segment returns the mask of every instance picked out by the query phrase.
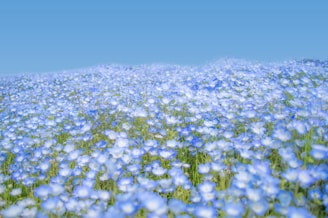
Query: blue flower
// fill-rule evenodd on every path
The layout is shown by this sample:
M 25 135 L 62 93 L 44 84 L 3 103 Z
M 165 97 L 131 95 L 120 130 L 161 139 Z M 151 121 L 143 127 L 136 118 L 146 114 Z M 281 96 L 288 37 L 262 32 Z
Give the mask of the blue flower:
M 288 210 L 287 214 L 287 218 L 314 218 L 314 217 L 309 211 L 304 208 L 302 208 L 290 207 Z
M 160 166 L 156 167 L 155 167 L 152 169 L 152 173 L 157 176 L 161 176 L 165 174 L 167 171 L 167 169 L 165 169 Z
M 47 199 L 50 193 L 51 195 L 52 191 L 52 188 L 46 185 L 42 185 L 34 189 L 34 194 L 35 196 L 40 198 L 43 199 Z
M 66 207 L 65 209 L 64 204 L 59 198 L 55 197 L 53 198 L 49 198 L 41 203 L 41 208 L 45 211 L 49 213 L 51 213 L 59 215 L 63 215 L 65 213 Z
M 19 217 L 23 211 L 24 208 L 22 206 L 14 205 L 16 204 L 12 205 L 11 205 L 7 208 L 1 211 L 2 216 L 5 218 L 12 218 Z
M 290 182 L 296 182 L 298 180 L 299 170 L 297 169 L 287 169 L 285 173 L 282 174 L 285 179 Z
M 185 203 L 180 200 L 172 198 L 172 200 L 171 198 L 168 204 L 169 210 L 173 212 L 176 216 L 177 215 L 181 213 L 185 212 L 186 208 L 186 207 Z
M 133 183 L 133 178 L 129 177 L 127 178 L 122 178 L 117 181 L 117 183 L 119 190 L 120 190 L 124 192 L 125 192 L 129 191 L 132 187 Z
M 300 185 L 302 188 L 306 188 L 312 185 L 315 181 L 314 179 L 308 170 L 300 170 L 298 176 L 298 180 L 300 184 Z
M 177 153 L 175 150 L 171 149 L 170 150 L 166 149 L 162 149 L 159 151 L 159 155 L 165 159 L 169 160 L 176 156 L 176 152 Z
M 158 195 L 154 193 L 148 192 L 144 192 L 146 193 L 140 193 L 138 197 L 144 207 L 150 212 L 154 213 L 159 216 L 164 214 L 166 213 L 168 208 L 167 207 L 166 202 L 163 198 Z
M 278 195 L 278 197 L 280 204 L 284 207 L 285 207 L 289 206 L 293 198 L 293 197 L 292 193 L 287 191 L 281 190 Z
M 65 187 L 62 185 L 54 183 L 50 183 L 49 186 L 51 189 L 51 195 L 55 196 L 59 196 L 60 195 L 64 192 L 65 192 Z
M 66 167 L 59 169 L 58 174 L 63 177 L 66 178 L 70 177 L 71 173 L 72 175 L 72 171 L 69 167 Z
M 249 205 L 251 209 L 255 214 L 259 216 L 263 216 L 267 211 L 269 209 L 269 205 L 267 201 L 263 199 L 264 200 L 262 200 L 255 202 L 250 202 L 250 205 Z
M 308 131 L 308 125 L 305 125 L 307 124 L 298 120 L 294 120 L 292 123 L 293 128 L 300 134 L 303 135 L 307 133 Z
M 81 198 L 89 198 L 92 192 L 92 189 L 90 187 L 86 186 L 78 186 L 74 188 L 73 192 L 73 196 Z
M 322 200 L 323 195 L 320 189 L 321 188 L 316 187 L 316 188 L 309 189 L 308 194 L 309 198 L 313 200 L 320 200 L 318 201 Z
M 120 137 L 116 139 L 115 146 L 116 146 L 120 148 L 125 148 L 129 146 L 129 140 L 126 138 Z
M 138 177 L 137 178 L 138 183 L 139 181 L 140 186 L 146 189 L 147 190 L 154 190 L 158 185 L 157 181 L 156 181 L 146 178 L 140 176 Z
M 199 164 L 198 167 L 198 172 L 201 174 L 205 174 L 209 173 L 211 168 L 211 164 L 210 163 L 207 163 L 203 164 Z
M 131 200 L 129 201 L 130 200 L 126 200 L 124 201 L 119 201 L 116 203 L 118 208 L 120 208 L 121 211 L 125 214 L 129 216 L 133 216 L 138 210 L 138 208 L 136 204 Z
M 246 195 L 248 198 L 250 200 L 254 202 L 256 202 L 260 201 L 263 197 L 263 191 L 259 189 L 247 188 L 246 191 Z
M 225 213 L 228 217 L 242 217 L 242 216 L 244 212 L 244 206 L 240 203 L 226 202 L 226 203 L 223 209 Z
M 11 196 L 14 196 L 21 195 L 22 191 L 21 188 L 14 188 L 16 189 L 12 189 L 10 193 Z
M 316 145 L 312 145 L 312 151 L 311 149 L 310 154 L 314 159 L 319 160 L 323 160 L 327 158 L 328 156 L 328 147 L 322 145 L 314 144 Z
M 125 214 L 120 211 L 119 208 L 114 207 L 116 206 L 111 206 L 111 208 L 110 206 L 104 214 L 104 217 L 109 218 L 124 218 L 126 217 Z
M 74 212 L 77 210 L 79 203 L 78 199 L 74 198 L 69 198 L 65 203 L 65 207 L 67 211 Z
M 292 137 L 290 132 L 288 130 L 281 128 L 277 128 L 279 129 L 276 129 L 274 133 L 274 137 L 278 139 L 283 142 L 285 142 L 291 139 L 291 137 Z
M 194 213 L 195 217 L 200 218 L 210 218 L 217 217 L 217 212 L 215 208 L 207 206 L 199 206 L 195 208 Z

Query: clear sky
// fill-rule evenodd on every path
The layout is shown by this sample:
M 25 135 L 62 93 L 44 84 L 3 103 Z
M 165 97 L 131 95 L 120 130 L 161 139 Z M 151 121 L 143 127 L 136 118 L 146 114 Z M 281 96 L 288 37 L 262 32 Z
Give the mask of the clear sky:
M 34 0 L 25 1 L 9 0 L 0 2 L 0 74 L 6 74 L 24 72 L 44 72 L 80 68 L 102 64 L 118 63 L 129 64 L 166 63 L 195 65 L 227 57 L 264 61 L 277 61 L 298 58 L 313 58 L 328 59 L 328 0 L 303 1 L 285 0 L 266 1 L 262 0 L 221 0 L 186 1 L 182 0 L 106 0 L 58 0 L 54 1 Z

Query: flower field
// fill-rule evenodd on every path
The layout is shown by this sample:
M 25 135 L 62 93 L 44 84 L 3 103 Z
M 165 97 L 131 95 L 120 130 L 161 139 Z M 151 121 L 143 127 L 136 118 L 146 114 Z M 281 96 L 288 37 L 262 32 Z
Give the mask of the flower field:
M 254 63 L 238 60 L 228 59 L 201 66 L 151 65 L 128 66 L 118 65 L 105 65 L 83 70 L 48 74 L 40 74 L 0 77 L 0 213 L 2 217 L 198 217 L 204 218 L 219 217 L 328 217 L 328 62 L 307 60 L 267 64 Z

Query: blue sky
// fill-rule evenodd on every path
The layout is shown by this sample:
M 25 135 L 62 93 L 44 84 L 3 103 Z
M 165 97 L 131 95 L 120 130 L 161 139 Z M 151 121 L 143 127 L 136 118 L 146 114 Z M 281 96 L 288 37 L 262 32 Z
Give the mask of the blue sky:
M 298 58 L 313 58 L 328 59 L 328 1 L 284 1 L 280 0 L 272 1 L 255 0 L 245 1 L 240 0 L 222 1 L 216 0 L 200 1 L 168 0 L 164 1 L 146 0 L 97 1 L 69 0 L 46 1 L 36 0 L 22 1 L 13 0 L 0 2 L 0 74 L 7 74 L 23 72 L 44 72 L 80 68 L 102 64 L 118 63 L 127 64 L 167 63 L 194 65 L 201 64 L 221 58 L 229 57 L 263 61 L 277 61 Z

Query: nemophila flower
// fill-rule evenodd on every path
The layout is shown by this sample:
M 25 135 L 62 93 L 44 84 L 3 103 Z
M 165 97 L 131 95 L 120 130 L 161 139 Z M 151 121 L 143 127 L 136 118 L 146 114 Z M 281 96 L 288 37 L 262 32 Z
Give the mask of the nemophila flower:
M 140 193 L 138 197 L 143 206 L 150 212 L 154 213 L 158 216 L 164 215 L 167 212 L 168 208 L 166 202 L 163 198 L 158 195 L 154 193 L 148 192 L 144 192 L 146 193 Z
M 76 160 L 81 154 L 82 152 L 79 150 L 74 150 L 70 152 L 69 151 L 67 159 L 70 161 Z
M 289 206 L 287 214 L 287 218 L 313 218 L 316 217 L 312 215 L 309 211 L 304 208 L 290 207 Z
M 292 158 L 287 161 L 288 165 L 292 168 L 298 168 L 302 166 L 303 165 L 303 161 L 302 160 L 298 160 L 295 156 L 295 158 Z
M 116 206 L 112 206 L 110 207 L 105 211 L 103 216 L 109 218 L 124 218 L 126 217 L 125 214 L 120 211 L 119 208 L 116 207 Z
M 115 140 L 118 134 L 112 130 L 106 130 L 102 133 L 105 135 L 111 140 Z
M 173 184 L 173 182 L 172 178 L 168 178 L 170 179 L 162 179 L 158 180 L 158 184 L 160 185 L 162 193 L 163 192 L 169 192 L 174 190 L 175 188 Z
M 108 156 L 104 154 L 100 154 L 96 156 L 96 161 L 100 164 L 105 164 L 108 160 Z
M 266 130 L 264 126 L 264 123 L 262 122 L 255 122 L 257 123 L 252 123 L 251 126 L 252 131 L 256 134 L 258 135 L 262 135 L 264 134 Z
M 213 170 L 215 172 L 222 172 L 228 168 L 222 163 L 218 162 L 211 162 L 211 170 Z
M 299 172 L 299 170 L 297 169 L 292 169 L 290 168 L 286 170 L 282 175 L 287 181 L 292 182 L 296 182 L 298 178 Z
M 42 185 L 34 189 L 34 194 L 35 196 L 40 198 L 41 199 L 47 199 L 50 193 L 51 195 L 52 191 L 52 188 L 50 186 L 46 185 Z
M 280 156 L 286 161 L 290 160 L 291 159 L 296 158 L 294 151 L 293 152 L 292 148 L 288 147 L 289 148 L 280 148 L 279 151 Z
M 308 193 L 308 197 L 313 200 L 322 200 L 323 195 L 320 189 L 321 188 L 316 187 L 316 188 L 309 189 Z
M 51 165 L 49 161 L 48 160 L 43 162 L 40 164 L 40 170 L 43 172 L 47 172 L 50 168 Z
M 109 200 L 111 196 L 111 192 L 104 190 L 99 190 L 95 191 L 95 192 L 98 197 L 98 199 L 102 200 L 103 201 L 107 201 Z
M 14 188 L 16 189 L 12 189 L 10 193 L 11 196 L 16 196 L 21 194 L 22 192 L 21 188 Z
M 290 204 L 293 198 L 293 196 L 291 192 L 287 191 L 281 190 L 278 195 L 278 198 L 281 206 L 282 205 L 284 207 L 288 207 Z
M 133 183 L 133 178 L 129 177 L 127 178 L 122 178 L 117 181 L 117 185 L 120 191 L 126 192 L 130 190 L 132 188 L 134 181 Z
M 79 203 L 79 202 L 77 198 L 70 198 L 64 203 L 66 204 L 64 204 L 67 211 L 75 212 L 77 210 Z
M 280 189 L 280 180 L 273 177 L 267 177 L 264 182 L 264 183 L 261 187 L 262 190 L 266 193 L 268 197 L 273 198 L 279 193 Z
M 86 198 L 90 197 L 91 193 L 92 193 L 92 189 L 90 187 L 83 185 L 81 186 L 76 186 L 73 191 L 72 195 L 79 198 Z
M 96 181 L 94 180 L 96 179 L 93 179 L 85 178 L 82 183 L 82 185 L 88 187 L 93 188 L 94 186 Z
M 112 148 L 110 148 L 109 152 L 112 156 L 113 158 L 118 159 L 122 157 L 124 152 L 124 148 L 114 147 Z
M 177 152 L 175 150 L 171 149 L 170 150 L 166 149 L 162 149 L 159 151 L 159 155 L 165 159 L 169 159 L 168 160 L 174 157 L 175 157 Z
M 279 128 L 275 130 L 274 133 L 274 137 L 278 139 L 283 142 L 285 142 L 291 139 L 291 137 L 292 137 L 290 132 L 288 130 L 281 128 Z
M 215 193 L 214 189 L 215 187 L 215 183 L 210 182 L 206 181 L 205 182 L 198 185 L 198 189 L 201 196 L 204 201 L 207 202 L 213 200 L 215 197 Z
M 274 203 L 273 206 L 275 212 L 281 215 L 286 216 L 288 211 L 288 207 L 282 206 L 282 205 L 278 203 Z
M 260 201 L 263 197 L 263 191 L 259 189 L 250 188 L 246 188 L 246 195 L 250 201 L 256 202 Z
M 327 158 L 328 156 L 328 147 L 321 145 L 317 144 L 313 144 L 315 145 L 312 145 L 312 151 L 311 149 L 310 154 L 314 159 L 319 160 L 323 160 Z
M 206 174 L 210 172 L 211 166 L 211 164 L 210 163 L 207 163 L 203 164 L 199 164 L 198 167 L 198 172 L 202 174 Z
M 158 147 L 159 144 L 158 141 L 154 140 L 150 140 L 152 139 L 145 141 L 144 143 L 144 147 L 145 151 L 149 151 L 151 148 L 155 148 Z
M 188 177 L 185 175 L 181 169 L 182 168 L 177 168 L 175 167 L 171 169 L 168 172 L 168 174 L 172 177 L 174 185 L 179 186 L 183 186 L 189 183 Z
M 51 213 L 59 215 L 63 215 L 65 213 L 66 207 L 65 209 L 64 204 L 59 198 L 55 197 L 53 198 L 49 198 L 42 202 L 41 204 L 41 208 L 45 211 L 49 213 Z
M 123 164 L 127 164 L 126 165 L 131 163 L 132 159 L 131 155 L 130 154 L 126 154 L 127 152 L 121 157 L 121 159 L 123 162 Z
M 262 139 L 261 138 L 261 143 L 265 146 L 270 147 L 274 142 L 274 140 L 270 137 L 266 136 L 268 137 L 266 137 Z
M 176 215 L 180 214 L 181 213 L 185 212 L 186 208 L 186 204 L 180 200 L 173 198 L 169 200 L 168 204 L 169 210 L 175 214 Z
M 63 168 L 59 169 L 58 174 L 63 177 L 70 177 L 71 173 L 72 175 L 72 170 L 68 167 Z
M 250 166 L 249 164 L 248 167 L 249 171 L 253 173 L 255 172 L 252 172 L 252 168 L 254 169 L 257 175 L 265 177 L 266 176 L 271 175 L 271 172 L 270 163 L 265 161 L 260 161 L 262 162 L 254 160 L 252 165 Z
M 170 140 L 166 141 L 166 146 L 170 148 L 175 148 L 180 146 L 180 143 L 175 140 Z
M 134 175 L 135 176 L 140 174 L 141 168 L 140 164 L 134 164 L 127 166 L 127 170 L 133 174 L 131 175 Z
M 131 155 L 136 159 L 137 159 L 142 156 L 143 156 L 145 152 L 144 151 L 142 148 L 132 148 L 131 151 Z
M 1 211 L 1 215 L 5 218 L 12 218 L 19 217 L 23 211 L 24 208 L 20 206 L 13 204 L 15 205 L 12 205 L 5 209 Z
M 60 195 L 65 191 L 65 187 L 62 185 L 54 183 L 50 183 L 49 186 L 51 189 L 51 195 L 55 196 L 59 196 Z
M 88 171 L 85 175 L 86 178 L 91 179 L 95 179 L 95 177 L 96 177 L 98 172 L 94 170 L 89 170 L 91 171 Z
M 103 216 L 102 212 L 100 208 L 92 207 L 93 208 L 88 208 L 87 213 L 81 217 L 90 218 L 96 218 L 103 217 Z
M 156 181 L 149 179 L 139 176 L 138 178 L 137 176 L 138 183 L 139 181 L 140 186 L 147 190 L 152 190 L 156 189 L 156 188 L 158 185 L 157 181 Z
M 16 205 L 17 203 L 17 205 L 22 207 L 24 208 L 32 206 L 35 206 L 36 204 L 36 203 L 33 199 L 29 198 L 24 198 L 23 200 L 17 201 Z
M 237 180 L 235 181 L 239 181 L 245 183 L 245 185 L 251 181 L 253 177 L 251 174 L 245 171 L 240 171 L 233 177 Z
M 298 181 L 300 185 L 302 188 L 306 188 L 312 185 L 315 181 L 314 179 L 308 170 L 300 170 L 298 176 Z
M 129 146 L 129 140 L 126 138 L 125 138 L 120 137 L 116 139 L 115 146 L 119 147 L 120 148 L 125 148 Z
M 241 203 L 227 202 L 226 203 L 223 209 L 227 217 L 242 217 L 243 214 L 245 209 L 244 208 L 242 204 Z
M 135 204 L 133 200 L 126 200 L 124 201 L 118 201 L 116 204 L 119 209 L 125 214 L 129 216 L 133 216 L 138 210 L 138 206 Z
M 263 200 L 258 201 L 254 202 L 250 202 L 249 206 L 254 213 L 258 216 L 262 216 L 268 211 L 269 207 L 269 205 L 267 201 L 263 199 Z
M 303 135 L 307 133 L 309 128 L 306 122 L 302 122 L 297 120 L 294 120 L 292 123 L 293 128 L 300 134 Z
M 103 148 L 106 148 L 107 144 L 107 142 L 103 140 L 98 141 L 97 144 L 96 142 L 94 146 L 97 148 L 101 148 L 99 149 Z
M 152 173 L 157 176 L 161 176 L 165 174 L 167 171 L 168 170 L 163 168 L 160 166 L 156 166 L 158 167 L 154 167 L 152 170 Z
M 31 207 L 33 208 L 24 208 L 24 209 L 21 214 L 21 217 L 36 217 L 37 212 L 37 208 L 35 207 Z
M 215 208 L 207 206 L 200 206 L 196 207 L 194 211 L 194 215 L 198 218 L 210 218 L 217 217 L 217 212 Z
M 251 150 L 245 149 L 240 149 L 239 152 L 240 156 L 246 159 L 251 159 L 254 154 L 255 153 Z

